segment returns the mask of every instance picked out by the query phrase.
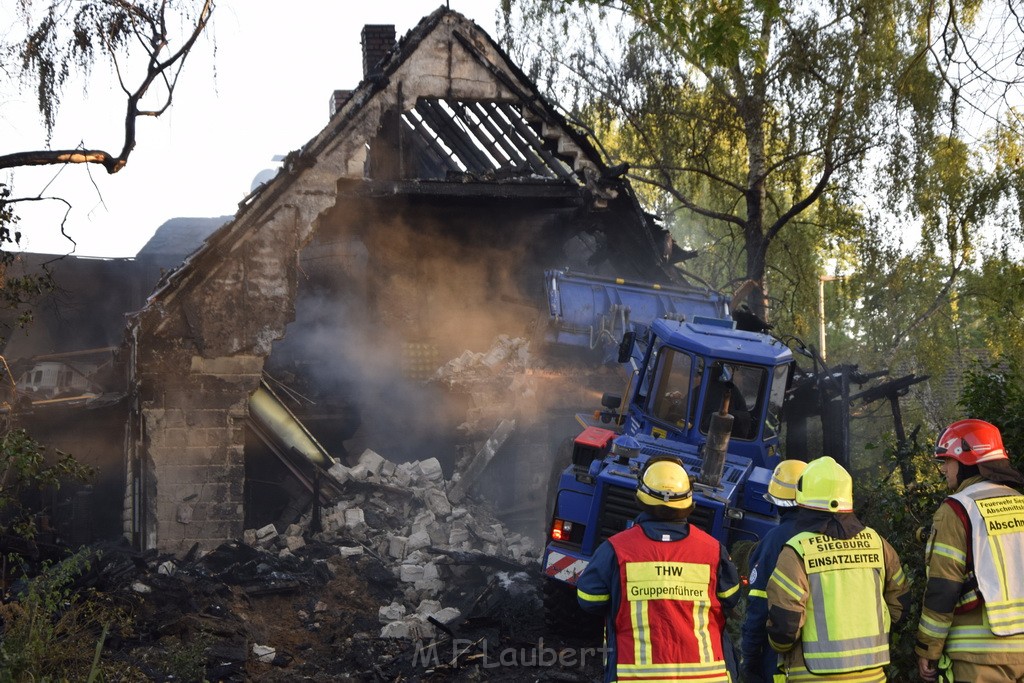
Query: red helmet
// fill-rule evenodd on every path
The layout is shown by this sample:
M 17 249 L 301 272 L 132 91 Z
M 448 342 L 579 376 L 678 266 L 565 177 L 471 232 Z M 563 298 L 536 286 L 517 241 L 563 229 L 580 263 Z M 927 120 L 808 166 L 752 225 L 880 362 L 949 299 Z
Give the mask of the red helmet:
M 935 458 L 951 458 L 964 465 L 974 465 L 985 462 L 1008 459 L 1001 437 L 999 429 L 986 421 L 975 419 L 966 419 L 955 422 L 945 429 L 936 443 Z

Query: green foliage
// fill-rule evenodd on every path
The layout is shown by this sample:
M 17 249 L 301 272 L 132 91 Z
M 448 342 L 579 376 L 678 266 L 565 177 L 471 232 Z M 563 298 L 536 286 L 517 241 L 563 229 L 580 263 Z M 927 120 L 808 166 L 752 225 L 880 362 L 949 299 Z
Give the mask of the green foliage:
M 24 578 L 23 589 L 17 593 L 15 600 L 0 606 L 4 629 L 0 650 L 0 683 L 56 680 L 123 680 L 130 673 L 125 665 L 98 661 L 95 654 L 101 641 L 112 627 L 125 634 L 132 632 L 128 610 L 101 594 L 75 591 L 74 579 L 90 568 L 90 560 L 84 550 L 60 562 L 45 565 L 34 578 Z
M 633 179 L 649 187 L 640 193 L 654 210 L 671 215 L 673 234 L 682 245 L 712 253 L 699 265 L 686 264 L 687 270 L 723 288 L 747 278 L 761 283 L 783 314 L 777 321 L 791 332 L 804 335 L 813 327 L 814 292 L 825 259 L 856 239 L 870 238 L 857 192 L 876 149 L 898 148 L 905 158 L 919 155 L 920 140 L 930 140 L 943 82 L 937 78 L 904 78 L 904 70 L 928 70 L 928 61 L 919 59 L 929 32 L 910 28 L 922 25 L 918 5 L 868 0 L 853 8 L 842 5 L 808 5 L 764 0 L 682 3 L 665 0 L 577 0 L 571 4 L 545 0 L 521 0 L 505 3 L 506 45 L 560 101 L 570 101 L 575 117 L 600 136 L 612 161 L 630 161 Z
M 966 372 L 964 391 L 960 403 L 966 410 L 964 417 L 982 419 L 992 423 L 999 428 L 1013 464 L 1019 469 L 1024 468 L 1024 369 L 1018 359 L 1011 359 L 1003 363 L 978 363 Z
M 911 585 L 912 603 L 908 615 L 893 629 L 889 680 L 916 680 L 916 657 L 913 652 L 925 584 L 924 546 L 918 535 L 918 529 L 930 527 L 932 515 L 948 492 L 943 478 L 935 466 L 933 455 L 934 442 L 909 444 L 904 455 L 898 456 L 895 444 L 887 445 L 888 465 L 878 469 L 857 472 L 857 508 L 860 518 L 890 542 L 899 555 Z M 967 410 L 964 416 L 987 420 L 999 427 L 1014 464 L 1019 470 L 1024 464 L 1024 375 L 1019 362 L 978 364 L 967 372 L 964 391 L 960 403 Z M 904 484 L 903 471 L 909 473 L 909 484 Z
M 24 501 L 29 492 L 59 487 L 63 481 L 70 480 L 85 481 L 93 475 L 93 469 L 76 461 L 71 455 L 57 451 L 55 460 L 51 462 L 47 460 L 45 448 L 23 430 L 15 429 L 0 436 L 0 455 L 4 463 L 0 481 L 0 531 L 30 539 L 36 534 L 36 522 L 33 511 Z
M 864 523 L 873 528 L 889 541 L 899 556 L 910 585 L 912 598 L 910 607 L 899 623 L 894 625 L 891 637 L 889 680 L 898 681 L 917 680 L 917 660 L 913 651 L 925 584 L 924 545 L 918 538 L 918 530 L 930 526 L 932 516 L 946 494 L 945 484 L 934 464 L 930 444 L 912 445 L 904 455 L 902 469 L 896 459 L 896 446 L 891 444 L 887 447 L 888 464 L 876 470 L 857 473 L 856 504 L 858 515 Z M 904 485 L 903 469 L 911 474 L 910 485 Z
M 210 633 L 200 632 L 187 641 L 175 640 L 167 645 L 163 653 L 152 662 L 153 667 L 163 671 L 169 676 L 176 680 L 189 681 L 204 681 L 205 677 L 209 649 L 214 643 L 214 638 Z

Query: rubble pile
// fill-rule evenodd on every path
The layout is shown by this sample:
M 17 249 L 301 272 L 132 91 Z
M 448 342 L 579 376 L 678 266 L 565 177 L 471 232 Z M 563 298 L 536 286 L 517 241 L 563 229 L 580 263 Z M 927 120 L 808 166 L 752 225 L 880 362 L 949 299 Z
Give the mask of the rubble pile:
M 536 388 L 529 371 L 536 358 L 530 354 L 530 340 L 499 335 L 487 352 L 465 351 L 439 368 L 430 380 L 450 391 L 469 395 L 470 403 L 465 422 L 458 427 L 459 431 L 471 437 L 483 434 L 507 417 L 530 418 L 536 417 Z
M 243 537 L 203 554 L 195 548 L 184 557 L 137 553 L 124 546 L 108 547 L 96 553 L 80 588 L 115 596 L 118 603 L 132 606 L 134 628 L 111 634 L 104 657 L 124 663 L 143 680 L 206 680 L 217 681 L 286 680 L 587 680 L 582 673 L 567 673 L 547 663 L 558 651 L 558 635 L 544 633 L 538 551 L 532 539 L 508 531 L 494 516 L 489 506 L 466 494 L 457 505 L 447 497 L 460 478 L 445 479 L 437 459 L 396 464 L 367 449 L 352 467 L 336 464 L 328 473 L 344 492 L 339 501 L 311 511 L 295 525 L 246 530 Z M 179 669 L 190 655 L 201 667 L 190 677 Z
M 368 552 L 388 565 L 399 583 L 400 593 L 392 603 L 380 606 L 381 638 L 427 638 L 437 636 L 436 623 L 447 624 L 462 617 L 459 607 L 442 605 L 439 599 L 465 578 L 469 567 L 489 566 L 514 571 L 536 571 L 538 552 L 532 539 L 517 533 L 509 533 L 485 505 L 475 503 L 461 495 L 456 505 L 449 497 L 448 490 L 461 490 L 459 473 L 447 481 L 437 458 L 396 464 L 367 448 L 352 468 L 337 462 L 327 473 L 354 494 L 322 512 L 322 529 L 315 538 L 338 545 L 341 554 L 350 556 Z M 292 546 L 301 545 L 303 536 L 287 532 L 279 542 L 282 554 L 294 552 Z M 269 541 L 260 538 L 261 530 L 246 531 L 246 541 L 266 546 Z

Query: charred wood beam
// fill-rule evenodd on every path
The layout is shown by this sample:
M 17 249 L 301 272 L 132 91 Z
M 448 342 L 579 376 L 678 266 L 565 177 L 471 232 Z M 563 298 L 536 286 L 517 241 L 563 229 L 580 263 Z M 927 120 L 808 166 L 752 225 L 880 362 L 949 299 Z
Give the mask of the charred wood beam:
M 450 550 L 429 545 L 426 550 L 432 553 L 441 554 L 450 558 L 454 564 L 464 564 L 478 566 L 488 566 L 513 571 L 522 571 L 530 569 L 523 564 L 510 559 L 477 551 L 470 551 Z
M 402 133 L 412 150 L 411 158 L 416 166 L 408 169 L 408 164 L 404 162 L 405 173 L 404 178 L 410 177 L 424 179 L 429 178 L 444 179 L 449 172 L 459 170 L 452 159 L 446 154 L 442 155 L 435 140 L 426 138 L 428 132 L 421 128 L 418 121 L 415 126 L 404 129 Z
M 522 118 L 521 114 L 511 104 L 494 102 L 490 105 L 502 113 L 516 129 L 517 131 L 536 153 L 542 157 L 555 174 L 566 179 L 574 175 L 571 164 L 568 164 L 550 152 L 545 146 L 544 142 L 539 136 Z
M 432 128 L 440 134 L 442 139 L 453 151 L 469 170 L 478 172 L 491 171 L 495 170 L 495 164 L 489 159 L 484 154 L 469 137 L 464 130 L 457 126 L 449 113 L 436 101 L 422 99 L 417 102 L 416 109 Z
M 456 101 L 446 101 L 447 106 L 452 109 L 460 122 L 470 130 L 475 143 L 484 150 L 492 157 L 495 168 L 516 171 L 521 171 L 527 166 L 520 153 L 512 153 L 500 144 L 507 141 L 501 136 L 497 135 L 487 125 L 489 119 L 476 112 L 471 117 L 470 109 L 466 104 Z
M 461 170 L 455 160 L 451 157 L 451 153 L 442 146 L 438 141 L 438 133 L 428 129 L 425 122 L 418 120 L 414 117 L 406 117 L 405 119 L 420 141 L 424 142 L 434 155 L 444 166 L 447 170 L 454 171 Z
M 537 181 L 524 182 L 515 180 L 505 182 L 495 181 L 478 181 L 459 183 L 440 181 L 389 181 L 375 180 L 371 181 L 342 179 L 338 185 L 338 197 L 388 197 L 397 195 L 431 197 L 447 197 L 518 200 L 522 199 L 551 200 L 554 206 L 583 207 L 584 199 L 578 186 L 561 183 Z
M 462 105 L 470 109 L 482 122 L 487 131 L 495 138 L 496 144 L 500 145 L 507 155 L 513 158 L 518 157 L 524 157 L 526 162 L 538 175 L 547 176 L 552 175 L 551 171 L 541 158 L 530 148 L 515 144 L 511 136 L 511 125 L 508 130 L 503 130 L 496 123 L 492 115 L 482 102 L 475 102 L 468 105 Z
M 453 35 L 464 49 L 485 68 L 527 108 L 540 119 L 548 121 L 557 122 L 564 119 L 555 113 L 551 112 L 540 96 L 526 92 L 502 69 L 493 63 L 483 54 L 476 47 L 471 40 L 458 31 L 454 31 Z M 603 172 L 604 168 L 600 153 L 589 140 L 581 136 L 572 134 L 569 129 L 565 130 L 573 140 Z M 574 170 L 570 164 L 569 175 L 573 175 Z
M 927 375 L 919 377 L 911 374 L 906 376 L 885 382 L 858 393 L 850 397 L 850 401 L 857 400 L 861 400 L 866 404 L 881 399 L 905 395 L 911 386 L 927 380 L 930 376 Z

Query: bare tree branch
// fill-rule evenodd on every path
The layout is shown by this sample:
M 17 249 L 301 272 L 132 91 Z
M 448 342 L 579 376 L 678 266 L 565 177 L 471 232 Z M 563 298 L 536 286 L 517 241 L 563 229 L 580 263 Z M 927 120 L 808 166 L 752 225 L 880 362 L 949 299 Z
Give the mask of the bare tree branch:
M 214 0 L 205 0 L 189 36 L 178 50 L 164 60 L 160 60 L 161 54 L 168 44 L 166 18 L 166 3 L 161 3 L 158 18 L 148 17 L 135 5 L 121 1 L 115 3 L 125 9 L 134 22 L 140 21 L 148 26 L 148 35 L 143 33 L 141 24 L 133 28 L 137 38 L 143 43 L 149 55 L 146 75 L 131 92 L 125 86 L 113 46 L 106 45 L 112 56 L 118 79 L 127 96 L 124 124 L 124 141 L 120 152 L 116 155 L 101 149 L 67 149 L 26 151 L 0 155 L 0 169 L 5 168 L 66 164 L 97 164 L 103 166 L 109 174 L 114 174 L 124 167 L 136 145 L 136 123 L 140 116 L 158 117 L 168 109 L 171 104 L 178 76 L 188 55 L 207 26 L 214 9 Z M 140 109 L 139 103 L 157 79 L 162 79 L 167 88 L 166 99 L 160 108 L 150 110 Z M 168 78 L 169 71 L 174 77 Z

